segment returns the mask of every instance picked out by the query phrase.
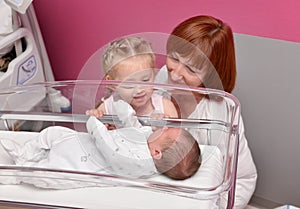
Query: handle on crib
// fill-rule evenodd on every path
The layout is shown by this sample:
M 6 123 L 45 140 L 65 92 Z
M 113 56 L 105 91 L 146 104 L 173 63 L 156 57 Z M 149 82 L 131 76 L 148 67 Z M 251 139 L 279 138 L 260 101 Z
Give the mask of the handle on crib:
M 163 126 L 183 128 L 196 128 L 213 129 L 220 130 L 228 132 L 230 131 L 230 123 L 225 122 L 220 120 L 202 119 L 188 119 L 172 118 L 152 119 L 148 117 L 140 116 L 139 115 L 138 119 L 143 126 L 152 126 L 163 127 Z M 19 111 L 15 112 L 4 111 L 0 111 L 0 120 L 6 121 L 9 120 L 39 121 L 64 122 L 83 123 L 87 122 L 89 116 L 81 114 L 75 114 L 53 113 L 41 112 L 37 113 L 31 112 L 23 112 Z M 103 123 L 121 124 L 121 122 L 116 115 L 105 115 L 98 119 Z

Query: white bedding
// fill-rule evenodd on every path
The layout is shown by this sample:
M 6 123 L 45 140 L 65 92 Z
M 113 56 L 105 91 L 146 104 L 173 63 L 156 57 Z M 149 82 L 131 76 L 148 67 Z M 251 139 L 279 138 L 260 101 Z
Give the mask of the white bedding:
M 7 200 L 24 201 L 37 203 L 61 205 L 77 207 L 94 208 L 104 207 L 108 208 L 162 208 L 162 206 L 166 206 L 169 208 L 186 208 L 217 208 L 217 201 L 205 200 L 199 200 L 181 197 L 165 193 L 151 191 L 142 189 L 122 187 L 89 187 L 76 189 L 62 190 L 41 189 L 28 185 L 0 185 L 0 196 L 2 200 Z M 210 146 L 205 146 L 201 145 L 202 157 L 202 164 L 198 172 L 192 177 L 183 181 L 177 181 L 169 179 L 163 175 L 153 177 L 149 180 L 175 185 L 188 186 L 203 188 L 208 188 L 215 187 L 221 184 L 223 179 L 223 161 L 221 153 L 216 147 Z M 20 132 L 0 131 L 0 137 L 2 138 L 16 140 L 20 143 L 22 143 L 31 138 L 38 133 L 28 132 Z M 0 164 L 4 165 L 8 165 L 12 163 L 10 158 L 5 152 L 1 146 L 0 148 Z

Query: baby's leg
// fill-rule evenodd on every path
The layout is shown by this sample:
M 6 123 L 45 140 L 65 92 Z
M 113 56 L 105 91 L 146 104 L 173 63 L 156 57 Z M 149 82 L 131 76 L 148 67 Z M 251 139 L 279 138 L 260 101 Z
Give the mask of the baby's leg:
M 54 145 L 59 143 L 65 140 L 65 136 L 71 134 L 75 132 L 74 130 L 62 127 L 50 127 L 45 129 L 31 139 L 26 142 L 22 145 L 13 140 L 0 140 L 1 143 L 6 152 L 7 152 L 16 165 L 23 165 L 24 163 L 33 162 L 33 163 L 38 162 L 47 157 L 49 151 Z
M 9 152 L 9 151 L 6 146 L 8 145 L 6 144 L 10 144 L 9 148 L 12 145 L 17 144 L 13 139 L 3 138 L 1 138 L 0 141 L 0 165 L 3 166 L 14 166 L 15 164 L 14 158 L 13 157 Z M 20 179 L 18 175 L 18 171 L 13 169 L 12 170 L 6 169 L 0 169 L 0 183 L 3 184 L 20 184 Z

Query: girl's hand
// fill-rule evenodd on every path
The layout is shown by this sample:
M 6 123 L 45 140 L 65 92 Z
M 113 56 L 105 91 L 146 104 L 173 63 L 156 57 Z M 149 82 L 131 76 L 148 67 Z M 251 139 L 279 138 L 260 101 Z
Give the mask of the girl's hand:
M 86 115 L 92 116 L 96 116 L 94 117 L 99 118 L 103 116 L 104 114 L 104 112 L 102 110 L 98 109 L 91 109 L 86 111 Z M 113 124 L 104 124 L 108 130 L 112 130 L 116 129 L 116 126 Z
M 104 114 L 104 112 L 102 110 L 98 109 L 91 109 L 89 110 L 88 110 L 84 113 L 87 115 L 92 116 L 96 116 L 94 117 L 99 118 L 103 116 Z

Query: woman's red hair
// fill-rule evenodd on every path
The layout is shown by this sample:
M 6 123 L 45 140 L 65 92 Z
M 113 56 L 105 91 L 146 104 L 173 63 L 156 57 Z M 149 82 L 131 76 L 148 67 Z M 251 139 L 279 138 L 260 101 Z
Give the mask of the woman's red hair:
M 196 16 L 186 20 L 178 25 L 172 32 L 167 44 L 167 53 L 169 55 L 175 52 L 184 58 L 189 56 L 190 61 L 195 65 L 193 67 L 199 68 L 207 67 L 207 62 L 203 61 L 203 55 L 198 57 L 200 51 L 208 58 L 213 67 L 208 67 L 209 71 L 203 82 L 205 87 L 219 89 L 231 93 L 234 88 L 236 79 L 236 67 L 233 34 L 230 26 L 215 18 L 210 16 Z M 179 39 L 184 40 L 184 42 L 179 40 Z M 211 70 L 213 68 L 216 70 Z

